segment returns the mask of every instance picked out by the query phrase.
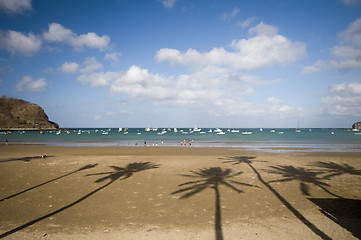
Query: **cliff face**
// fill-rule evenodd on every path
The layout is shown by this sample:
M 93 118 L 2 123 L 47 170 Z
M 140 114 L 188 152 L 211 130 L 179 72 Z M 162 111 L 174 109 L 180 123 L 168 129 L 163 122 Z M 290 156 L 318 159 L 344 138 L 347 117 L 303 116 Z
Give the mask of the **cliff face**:
M 59 128 L 58 124 L 50 121 L 49 120 L 43 109 L 39 106 L 20 99 L 3 97 L 0 98 L 0 129 L 23 129 L 32 130 L 51 129 L 55 129 Z
M 353 129 L 357 129 L 361 130 L 361 122 L 357 122 L 355 123 L 354 123 L 352 127 Z

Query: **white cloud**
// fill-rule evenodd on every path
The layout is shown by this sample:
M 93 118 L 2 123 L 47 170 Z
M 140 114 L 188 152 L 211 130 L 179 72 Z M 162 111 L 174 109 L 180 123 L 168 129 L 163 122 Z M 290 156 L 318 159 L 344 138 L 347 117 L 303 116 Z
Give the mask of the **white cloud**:
M 279 99 L 273 97 L 269 97 L 268 99 L 267 97 L 267 101 L 272 104 L 280 104 L 283 102 L 281 101 L 283 100 Z
M 361 70 L 361 17 L 350 24 L 344 31 L 339 34 L 340 40 L 340 45 L 335 46 L 331 49 L 332 59 L 327 61 L 318 60 L 314 65 L 307 66 L 303 69 L 302 73 L 312 73 L 317 72 L 331 68 L 331 67 L 341 71 L 347 71 L 355 69 L 357 70 Z
M 323 70 L 324 69 L 328 68 L 328 63 L 324 61 L 320 60 L 319 60 L 317 61 L 316 62 L 316 63 L 310 66 L 308 66 L 304 67 L 304 68 L 301 73 L 302 74 L 310 74 L 319 72 Z
M 361 104 L 360 106 L 361 98 L 361 83 L 353 82 L 349 83 L 344 83 L 331 85 L 329 89 L 328 95 L 322 98 L 322 102 L 327 113 L 333 115 L 339 115 L 346 116 L 344 115 L 353 116 L 361 116 Z
M 30 56 L 38 52 L 42 45 L 42 40 L 37 36 L 32 33 L 28 33 L 27 35 L 19 32 L 9 30 L 9 31 L 4 32 L 0 32 L 0 49 L 3 49 L 8 51 L 12 53 L 13 54 L 17 54 L 26 56 Z
M 343 3 L 349 6 L 353 7 L 361 5 L 361 0 L 341 0 Z
M 120 73 L 116 72 L 94 72 L 92 73 L 86 74 L 82 74 L 76 79 L 80 82 L 83 83 L 87 83 L 91 85 L 91 87 L 101 87 L 108 86 L 109 84 L 120 76 Z
M 69 29 L 65 28 L 60 24 L 56 23 L 51 23 L 47 32 L 44 32 L 43 36 L 46 41 L 64 43 L 69 45 L 73 47 L 74 49 L 79 50 L 83 49 L 85 47 L 96 49 L 102 51 L 109 48 L 110 37 L 106 35 L 100 36 L 92 32 L 85 34 L 78 35 L 73 32 Z
M 159 0 L 163 5 L 165 8 L 173 8 L 177 0 Z
M 333 61 L 331 62 L 333 66 L 340 70 L 346 70 L 357 69 L 361 70 L 361 17 L 349 25 L 346 30 L 340 33 L 341 42 L 341 46 L 336 46 L 332 49 Z
M 47 83 L 44 78 L 41 78 L 36 80 L 32 78 L 29 76 L 24 76 L 19 83 L 15 86 L 15 90 L 21 92 L 44 92 L 46 89 Z
M 240 13 L 240 9 L 236 7 L 234 7 L 232 11 L 233 12 L 224 12 L 221 14 L 221 18 L 222 20 L 227 22 L 233 19 Z
M 257 17 L 250 17 L 248 18 L 244 21 L 238 23 L 237 25 L 241 26 L 241 28 L 245 28 L 249 27 L 252 23 L 258 19 Z
M 210 51 L 205 53 L 201 53 L 194 49 L 188 49 L 184 54 L 175 49 L 164 48 L 159 50 L 156 55 L 156 60 L 159 62 L 167 61 L 171 64 L 188 65 L 196 68 L 208 66 L 212 65 L 217 66 L 224 66 L 239 70 L 254 70 L 278 64 L 289 64 L 301 58 L 306 55 L 306 47 L 305 43 L 297 42 L 293 42 L 281 35 L 277 34 L 277 28 L 270 25 L 265 24 L 261 22 L 256 27 L 249 29 L 249 35 L 256 35 L 247 39 L 234 40 L 231 45 L 233 51 L 227 51 L 223 48 L 214 48 Z
M 119 58 L 121 55 L 121 53 L 119 52 L 114 52 L 112 53 L 107 53 L 104 57 L 104 59 L 109 60 L 111 60 L 117 63 L 118 62 L 119 62 L 118 56 Z
M 31 0 L 0 0 L 0 9 L 9 14 L 22 14 L 28 11 L 31 11 L 32 9 L 32 5 Z
M 63 64 L 62 65 L 59 70 L 62 72 L 67 73 L 74 73 L 78 71 L 79 67 L 79 65 L 77 63 L 73 62 L 66 62 Z
M 84 63 L 85 67 L 80 70 L 83 73 L 90 73 L 103 68 L 103 65 L 97 61 L 95 57 L 88 57 L 85 61 Z

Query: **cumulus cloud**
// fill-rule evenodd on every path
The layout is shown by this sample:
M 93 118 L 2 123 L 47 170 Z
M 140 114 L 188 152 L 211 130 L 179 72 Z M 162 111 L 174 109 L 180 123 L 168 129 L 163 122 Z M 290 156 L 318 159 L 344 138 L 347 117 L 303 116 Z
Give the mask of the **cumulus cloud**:
M 22 14 L 32 10 L 32 5 L 31 0 L 0 0 L 0 9 L 5 12 L 9 14 Z
M 104 59 L 109 60 L 111 60 L 117 63 L 118 61 L 119 63 L 119 58 L 117 58 L 121 56 L 121 53 L 119 52 L 113 52 L 111 53 L 107 53 L 104 57 Z
M 24 76 L 19 83 L 15 86 L 15 90 L 21 92 L 44 92 L 46 89 L 47 83 L 44 78 L 36 79 L 31 78 L 33 77 L 28 76 Z
M 338 115 L 361 116 L 361 104 L 360 106 L 361 98 L 361 83 L 353 82 L 349 83 L 334 84 L 330 86 L 327 96 L 321 99 L 324 106 L 326 112 L 332 115 Z
M 95 33 L 91 32 L 84 34 L 78 35 L 71 30 L 63 27 L 61 24 L 55 23 L 51 23 L 47 32 L 44 32 L 43 36 L 46 41 L 51 42 L 55 42 L 67 44 L 73 47 L 74 49 L 79 50 L 83 49 L 85 47 L 96 49 L 102 51 L 109 48 L 110 38 L 108 35 L 99 36 Z
M 32 33 L 24 34 L 23 33 L 9 30 L 9 31 L 4 32 L 0 32 L 0 49 L 3 49 L 8 51 L 14 54 L 26 56 L 30 56 L 38 52 L 42 45 L 42 39 Z
M 62 72 L 67 73 L 74 73 L 78 71 L 79 67 L 79 65 L 77 63 L 73 62 L 66 62 L 63 64 L 62 65 L 59 70 Z
M 85 67 L 80 70 L 83 73 L 90 73 L 103 68 L 103 65 L 97 61 L 95 57 L 88 57 L 85 61 L 84 63 Z
M 313 73 L 317 72 L 331 68 L 331 67 L 341 71 L 347 71 L 355 69 L 361 70 L 361 17 L 350 24 L 344 31 L 339 34 L 340 41 L 340 45 L 334 46 L 331 50 L 332 59 L 325 61 L 319 60 L 314 64 L 310 66 L 306 66 L 302 71 L 302 73 Z
M 173 8 L 177 0 L 159 0 L 165 8 Z
M 223 48 L 213 48 L 210 52 L 201 53 L 194 49 L 188 49 L 185 53 L 181 53 L 179 50 L 173 49 L 163 48 L 158 51 L 156 55 L 156 60 L 159 62 L 167 61 L 171 64 L 188 65 L 194 67 L 203 67 L 212 65 L 217 66 L 224 66 L 239 70 L 255 70 L 278 64 L 289 64 L 301 58 L 306 55 L 306 47 L 305 43 L 297 42 L 293 42 L 285 37 L 277 33 L 277 28 L 273 26 L 265 24 L 262 22 L 255 27 L 248 30 L 250 38 L 246 39 L 234 40 L 231 44 L 233 51 L 228 51 Z

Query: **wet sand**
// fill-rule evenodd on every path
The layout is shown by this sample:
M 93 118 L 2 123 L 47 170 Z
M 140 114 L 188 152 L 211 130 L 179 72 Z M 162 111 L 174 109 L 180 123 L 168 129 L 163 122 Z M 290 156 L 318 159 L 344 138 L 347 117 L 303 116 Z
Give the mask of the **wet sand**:
M 225 148 L 157 147 L 54 147 L 38 145 L 0 145 L 0 236 L 6 239 L 188 239 L 354 239 L 361 238 L 361 153 L 284 152 L 274 153 Z

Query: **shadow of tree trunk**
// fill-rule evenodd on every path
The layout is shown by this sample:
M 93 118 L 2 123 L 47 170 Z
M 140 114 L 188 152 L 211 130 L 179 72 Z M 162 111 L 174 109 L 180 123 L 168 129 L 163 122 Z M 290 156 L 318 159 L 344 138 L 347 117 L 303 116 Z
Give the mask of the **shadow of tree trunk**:
M 7 200 L 32 190 L 47 184 L 63 178 L 78 172 L 88 169 L 93 168 L 97 166 L 97 164 L 89 164 L 77 170 L 73 171 L 61 176 L 50 180 L 40 184 L 24 190 L 22 191 L 7 197 L 0 199 L 0 202 Z
M 232 169 L 223 169 L 219 167 L 213 167 L 209 168 L 201 169 L 198 171 L 191 171 L 192 174 L 183 175 L 183 176 L 192 178 L 200 180 L 189 181 L 179 185 L 180 187 L 187 186 L 176 191 L 171 194 L 185 193 L 179 199 L 189 198 L 195 194 L 199 193 L 208 188 L 211 188 L 215 190 L 215 223 L 214 227 L 216 240 L 223 240 L 222 220 L 221 211 L 221 207 L 219 186 L 222 185 L 234 190 L 238 193 L 242 193 L 243 191 L 237 188 L 232 184 L 235 184 L 250 187 L 259 187 L 249 184 L 232 180 L 232 178 L 241 174 L 243 172 L 232 173 Z
M 22 225 L 4 233 L 0 235 L 0 238 L 3 238 L 8 236 L 14 233 L 24 229 L 34 224 L 43 220 L 59 213 L 81 202 L 94 194 L 99 191 L 107 187 L 115 181 L 112 181 L 100 187 L 89 193 L 77 200 L 63 207 L 48 214 L 28 222 Z
M 102 182 L 106 180 L 110 180 L 108 183 L 96 189 L 75 201 L 61 208 L 43 216 L 28 222 L 20 226 L 6 232 L 0 235 L 0 238 L 3 238 L 28 227 L 45 219 L 57 214 L 83 201 L 99 191 L 107 187 L 119 179 L 124 180 L 133 176 L 134 173 L 160 167 L 159 165 L 148 162 L 139 162 L 141 163 L 135 162 L 137 163 L 132 163 L 128 164 L 125 168 L 114 166 L 110 166 L 115 170 L 112 172 L 108 172 L 93 174 L 89 174 L 86 176 L 99 175 L 108 175 L 99 179 L 94 182 Z M 121 179 L 119 178 L 124 177 Z
M 326 234 L 319 229 L 313 224 L 308 220 L 296 209 L 284 198 L 268 183 L 264 181 L 261 175 L 257 170 L 252 164 L 253 159 L 257 158 L 255 157 L 240 156 L 236 157 L 230 157 L 223 163 L 232 163 L 233 165 L 237 165 L 243 163 L 247 164 L 253 171 L 257 176 L 258 180 L 276 196 L 286 208 L 290 210 L 295 217 L 296 217 L 313 232 L 321 238 L 325 240 L 329 240 L 333 239 L 331 238 Z
M 330 240 L 333 239 L 319 229 L 313 224 L 308 220 L 297 210 L 284 198 L 271 186 L 266 182 L 263 179 L 259 173 L 253 166 L 251 163 L 247 163 L 250 168 L 256 173 L 257 177 L 260 181 L 263 184 L 283 203 L 293 214 L 296 217 L 304 224 L 313 232 L 323 239 L 326 240 Z
M 215 197 L 215 232 L 216 240 L 223 240 L 222 222 L 221 210 L 220 195 L 218 187 L 218 185 L 217 183 L 214 187 L 216 199 Z

